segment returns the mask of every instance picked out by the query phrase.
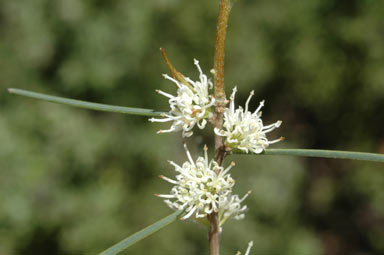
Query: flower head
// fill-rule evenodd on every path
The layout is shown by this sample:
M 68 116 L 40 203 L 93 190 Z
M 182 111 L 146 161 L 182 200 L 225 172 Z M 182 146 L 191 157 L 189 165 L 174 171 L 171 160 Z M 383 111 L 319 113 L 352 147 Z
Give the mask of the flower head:
M 155 122 L 164 122 L 173 121 L 173 122 L 169 130 L 159 130 L 158 133 L 175 132 L 182 130 L 183 137 L 190 137 L 193 133 L 192 129 L 196 124 L 201 130 L 205 127 L 207 120 L 212 114 L 211 108 L 214 103 L 214 98 L 210 96 L 208 91 L 213 85 L 211 81 L 203 73 L 199 65 L 199 63 L 195 58 L 194 62 L 200 74 L 199 77 L 200 81 L 193 81 L 189 78 L 185 76 L 185 82 L 173 78 L 165 74 L 163 75 L 165 79 L 167 79 L 175 83 L 178 87 L 176 97 L 165 92 L 158 90 L 158 93 L 169 98 L 170 110 L 168 113 L 163 115 L 164 118 L 160 119 L 151 118 L 150 121 Z
M 204 157 L 200 157 L 194 162 L 188 150 L 185 145 L 186 154 L 189 160 L 184 163 L 180 166 L 170 160 L 170 162 L 178 173 L 175 180 L 163 176 L 159 176 L 163 179 L 174 185 L 169 194 L 157 195 L 158 197 L 166 198 L 165 203 L 174 210 L 185 210 L 186 214 L 183 219 L 189 218 L 194 214 L 196 218 L 202 218 L 214 212 L 219 213 L 219 219 L 223 224 L 228 218 L 232 217 L 236 219 L 240 219 L 244 217 L 243 213 L 246 209 L 246 206 L 241 207 L 240 203 L 245 199 L 247 195 L 241 199 L 236 195 L 232 195 L 232 188 L 235 183 L 228 172 L 235 165 L 233 163 L 225 169 L 217 164 L 214 160 L 208 162 L 207 147 L 204 148 Z
M 231 95 L 229 108 L 226 108 L 223 116 L 224 121 L 222 130 L 215 128 L 215 132 L 217 135 L 226 137 L 225 142 L 229 148 L 235 148 L 243 151 L 247 153 L 250 151 L 256 153 L 260 153 L 271 144 L 281 141 L 282 138 L 270 141 L 267 139 L 266 134 L 279 127 L 282 122 L 278 121 L 270 125 L 264 126 L 261 117 L 261 113 L 260 109 L 264 106 L 264 101 L 261 101 L 259 107 L 252 113 L 247 109 L 254 92 L 252 91 L 246 102 L 244 110 L 240 105 L 236 110 L 234 101 L 237 90 L 235 86 Z

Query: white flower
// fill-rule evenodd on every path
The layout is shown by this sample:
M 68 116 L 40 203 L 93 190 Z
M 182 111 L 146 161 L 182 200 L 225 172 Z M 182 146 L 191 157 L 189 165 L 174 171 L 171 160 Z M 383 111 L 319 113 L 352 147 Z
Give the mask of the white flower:
M 244 110 L 240 105 L 235 111 L 235 105 L 234 101 L 237 90 L 235 86 L 231 95 L 229 108 L 226 108 L 223 117 L 224 121 L 222 130 L 215 128 L 214 130 L 217 135 L 226 137 L 225 142 L 228 147 L 232 148 L 236 148 L 247 153 L 250 151 L 254 153 L 260 153 L 271 144 L 281 141 L 283 138 L 270 141 L 267 139 L 266 134 L 279 127 L 282 122 L 278 121 L 270 125 L 264 126 L 261 117 L 261 113 L 260 109 L 264 106 L 264 101 L 262 101 L 257 109 L 252 113 L 248 111 L 248 105 L 254 93 L 252 90 L 246 102 Z
M 155 122 L 163 122 L 174 121 L 170 129 L 157 131 L 158 133 L 175 132 L 182 130 L 183 137 L 189 137 L 193 134 L 192 130 L 196 123 L 200 130 L 204 128 L 207 122 L 206 118 L 210 118 L 213 113 L 211 108 L 214 104 L 214 98 L 209 95 L 208 89 L 211 89 L 213 85 L 211 81 L 203 73 L 199 65 L 199 63 L 195 58 L 194 62 L 200 74 L 199 77 L 201 81 L 193 81 L 187 77 L 185 79 L 187 83 L 181 82 L 165 74 L 163 75 L 166 79 L 170 80 L 176 84 L 178 88 L 176 97 L 162 91 L 157 90 L 158 93 L 169 98 L 169 102 L 171 110 L 166 114 L 162 115 L 163 119 L 159 119 L 151 118 L 150 121 Z
M 236 219 L 237 220 L 243 219 L 245 217 L 244 213 L 247 209 L 247 205 L 241 206 L 241 204 L 248 196 L 251 192 L 250 191 L 247 193 L 240 199 L 238 195 L 232 195 L 227 197 L 220 206 L 220 214 L 219 212 L 220 225 L 224 224 L 227 219 L 232 218 Z
M 186 219 L 195 214 L 195 218 L 202 218 L 214 212 L 219 214 L 220 225 L 226 221 L 230 217 L 240 219 L 244 217 L 243 213 L 247 207 L 241 207 L 240 203 L 245 199 L 247 195 L 240 200 L 237 195 L 232 195 L 232 189 L 234 181 L 228 172 L 234 166 L 233 162 L 225 169 L 219 165 L 213 160 L 208 163 L 207 146 L 204 147 L 204 157 L 200 157 L 194 162 L 186 146 L 184 146 L 189 160 L 180 166 L 170 160 L 170 164 L 174 166 L 176 171 L 180 174 L 176 175 L 176 180 L 171 179 L 164 176 L 159 176 L 164 180 L 175 185 L 171 190 L 170 194 L 157 194 L 158 197 L 166 198 L 165 203 L 174 210 L 184 210 L 187 214 L 181 219 Z

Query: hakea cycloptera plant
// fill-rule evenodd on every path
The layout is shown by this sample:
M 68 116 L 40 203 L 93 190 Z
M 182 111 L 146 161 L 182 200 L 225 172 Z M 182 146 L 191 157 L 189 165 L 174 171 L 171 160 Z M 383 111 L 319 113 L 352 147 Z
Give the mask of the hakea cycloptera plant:
M 225 98 L 224 79 L 224 65 L 226 32 L 230 8 L 234 1 L 226 0 L 220 0 L 215 49 L 214 68 L 211 72 L 214 76 L 214 83 L 204 74 L 197 60 L 193 60 L 199 72 L 199 81 L 194 81 L 177 71 L 170 62 L 164 50 L 162 48 L 163 57 L 172 74 L 163 76 L 177 85 L 176 96 L 163 91 L 157 92 L 169 99 L 170 110 L 165 113 L 147 109 L 107 105 L 51 96 L 19 89 L 7 89 L 12 93 L 38 99 L 90 109 L 96 110 L 155 117 L 149 120 L 153 122 L 173 122 L 168 130 L 161 130 L 157 133 L 182 132 L 182 137 L 192 137 L 195 126 L 203 130 L 210 121 L 214 125 L 215 145 L 215 156 L 213 160 L 208 161 L 207 147 L 204 148 L 204 157 L 198 157 L 195 162 L 186 147 L 188 161 L 180 165 L 170 161 L 178 174 L 174 179 L 163 176 L 160 177 L 173 185 L 170 194 L 162 194 L 157 196 L 164 198 L 167 205 L 177 211 L 116 244 L 99 254 L 106 255 L 116 254 L 174 221 L 183 214 L 182 219 L 194 219 L 203 223 L 202 219 L 207 218 L 210 227 L 209 232 L 210 255 L 219 255 L 219 243 L 222 226 L 228 218 L 242 219 L 247 208 L 242 202 L 248 196 L 249 192 L 241 198 L 231 193 L 235 182 L 229 173 L 234 163 L 226 168 L 222 167 L 225 156 L 232 151 L 260 154 L 264 152 L 270 155 L 287 155 L 317 157 L 338 158 L 384 162 L 384 155 L 380 154 L 342 151 L 295 149 L 267 149 L 268 145 L 280 142 L 283 138 L 268 141 L 267 134 L 280 126 L 282 122 L 278 121 L 269 125 L 264 125 L 261 116 L 261 108 L 265 105 L 263 100 L 254 112 L 249 111 L 249 103 L 253 94 L 253 90 L 243 107 L 235 108 L 235 100 L 236 88 L 234 88 L 229 101 Z M 253 243 L 249 242 L 245 255 L 249 255 Z M 210 93 L 213 86 L 214 94 Z

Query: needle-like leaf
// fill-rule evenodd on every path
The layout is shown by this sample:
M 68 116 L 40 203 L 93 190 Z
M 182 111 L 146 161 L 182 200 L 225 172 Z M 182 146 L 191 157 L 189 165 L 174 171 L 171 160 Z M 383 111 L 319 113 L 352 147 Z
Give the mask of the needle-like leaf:
M 260 155 L 281 155 L 293 156 L 316 157 L 328 158 L 339 159 L 343 159 L 362 160 L 369 161 L 384 162 L 384 154 L 357 152 L 344 151 L 328 150 L 306 149 L 267 149 Z M 246 154 L 239 151 L 235 154 Z M 249 154 L 252 155 L 258 155 L 260 154 Z
M 99 254 L 100 255 L 113 255 L 117 254 L 127 248 L 131 246 L 137 242 L 147 237 L 168 225 L 169 224 L 179 219 L 179 217 L 183 212 L 183 210 L 179 210 L 153 224 L 138 232 L 132 235 L 116 244 L 104 251 Z
M 133 115 L 150 116 L 155 117 L 159 116 L 164 113 L 150 109 L 134 108 L 130 107 L 116 106 L 103 104 L 95 103 L 84 101 L 53 96 L 48 95 L 29 91 L 20 89 L 12 88 L 8 88 L 9 93 L 15 94 L 32 98 L 62 104 L 88 109 L 102 111 L 120 113 Z

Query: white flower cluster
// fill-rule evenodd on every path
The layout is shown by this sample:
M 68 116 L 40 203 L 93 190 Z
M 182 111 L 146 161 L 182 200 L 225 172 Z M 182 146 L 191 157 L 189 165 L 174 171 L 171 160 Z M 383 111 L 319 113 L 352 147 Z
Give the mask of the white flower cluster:
M 185 77 L 186 83 L 181 82 L 165 74 L 163 75 L 166 79 L 170 80 L 176 84 L 178 88 L 176 97 L 174 96 L 159 90 L 157 92 L 162 95 L 169 98 L 169 102 L 171 110 L 166 114 L 164 114 L 162 119 L 151 118 L 150 121 L 155 122 L 163 122 L 174 121 L 169 130 L 161 130 L 157 133 L 176 132 L 182 130 L 183 137 L 190 137 L 193 133 L 192 129 L 196 125 L 201 129 L 203 129 L 207 123 L 207 119 L 211 117 L 212 113 L 211 107 L 213 106 L 215 101 L 213 97 L 209 95 L 208 90 L 212 88 L 213 84 L 202 71 L 197 60 L 195 58 L 194 62 L 200 74 L 199 77 L 201 81 L 192 81 L 189 77 Z
M 224 117 L 223 129 L 219 129 L 215 128 L 214 130 L 217 135 L 226 137 L 225 144 L 230 148 L 235 148 L 243 151 L 247 153 L 250 151 L 254 153 L 260 153 L 271 144 L 281 141 L 282 138 L 270 141 L 267 140 L 266 134 L 272 131 L 280 126 L 282 122 L 278 121 L 270 125 L 264 126 L 261 117 L 262 112 L 260 110 L 264 105 L 264 101 L 261 101 L 259 107 L 252 113 L 247 109 L 254 92 L 252 91 L 246 102 L 244 110 L 240 105 L 236 110 L 234 101 L 237 90 L 235 86 L 231 95 L 229 108 L 225 108 Z
M 170 160 L 170 163 L 178 173 L 174 180 L 164 176 L 159 177 L 174 185 L 169 194 L 158 194 L 157 196 L 164 198 L 167 205 L 176 210 L 182 210 L 186 213 L 182 220 L 192 217 L 196 219 L 204 218 L 213 213 L 217 213 L 221 227 L 228 218 L 243 219 L 247 206 L 240 205 L 250 193 L 245 194 L 242 198 L 231 193 L 234 181 L 229 173 L 234 163 L 225 169 L 213 160 L 208 163 L 207 147 L 204 148 L 204 157 L 198 157 L 196 161 L 193 160 L 185 145 L 188 160 L 180 166 Z M 194 81 L 177 72 L 169 62 L 164 52 L 163 53 L 165 60 L 170 68 L 173 78 L 164 74 L 165 78 L 175 83 L 177 87 L 177 95 L 172 95 L 159 90 L 158 93 L 169 98 L 170 111 L 158 119 L 154 118 L 149 120 L 153 122 L 173 122 L 170 128 L 166 130 L 161 130 L 157 133 L 164 133 L 182 131 L 182 137 L 191 137 L 196 124 L 201 130 L 206 126 L 207 120 L 212 120 L 214 116 L 214 110 L 215 100 L 213 96 L 209 95 L 209 91 L 213 86 L 212 82 L 203 73 L 197 60 L 193 60 L 199 72 L 199 81 Z M 264 126 L 261 117 L 261 111 L 264 101 L 260 103 L 259 107 L 252 113 L 248 109 L 249 103 L 253 95 L 253 90 L 246 102 L 244 109 L 240 106 L 235 110 L 235 101 L 236 87 L 230 97 L 229 107 L 224 110 L 222 129 L 215 128 L 213 132 L 217 135 L 225 137 L 225 146 L 227 150 L 238 149 L 245 152 L 261 153 L 269 145 L 282 140 L 282 138 L 270 141 L 266 138 L 266 134 L 279 127 L 282 122 L 278 121 L 270 125 Z M 246 251 L 248 255 L 252 243 Z
M 199 72 L 200 81 L 193 81 L 188 77 L 181 79 L 175 79 L 167 75 L 163 76 L 175 83 L 178 87 L 176 97 L 165 92 L 158 90 L 157 92 L 164 96 L 169 98 L 169 102 L 171 110 L 167 113 L 162 115 L 163 119 L 151 118 L 150 121 L 155 122 L 163 122 L 174 121 L 169 129 L 157 131 L 160 133 L 164 133 L 182 131 L 182 137 L 189 137 L 193 134 L 192 130 L 196 124 L 200 129 L 204 129 L 207 122 L 213 115 L 213 107 L 215 100 L 213 96 L 208 94 L 213 85 L 212 83 L 202 71 L 196 58 L 194 62 Z M 224 120 L 222 129 L 215 128 L 215 134 L 225 137 L 225 145 L 228 150 L 237 149 L 247 153 L 251 152 L 256 153 L 260 153 L 271 144 L 281 141 L 283 138 L 270 141 L 267 139 L 266 134 L 272 131 L 280 126 L 282 122 L 278 121 L 270 125 L 264 126 L 261 117 L 261 113 L 260 109 L 265 105 L 263 100 L 257 109 L 252 113 L 248 110 L 249 103 L 254 93 L 252 91 L 245 105 L 244 109 L 240 106 L 235 110 L 235 95 L 237 90 L 235 86 L 231 95 L 229 108 L 225 108 L 223 120 Z
M 159 176 L 164 180 L 175 185 L 171 190 L 170 194 L 157 194 L 158 197 L 166 198 L 165 203 L 174 210 L 185 210 L 186 214 L 182 219 L 186 219 L 195 214 L 195 218 L 202 218 L 214 212 L 218 213 L 221 226 L 228 218 L 242 219 L 247 208 L 246 206 L 241 206 L 241 202 L 247 197 L 249 193 L 240 199 L 237 195 L 232 195 L 232 189 L 234 181 L 228 172 L 235 165 L 233 163 L 225 169 L 217 164 L 214 160 L 208 162 L 207 147 L 204 147 L 204 157 L 200 157 L 194 162 L 188 150 L 185 145 L 185 148 L 188 159 L 181 167 L 170 160 L 170 162 L 178 173 L 175 180 L 163 176 Z

